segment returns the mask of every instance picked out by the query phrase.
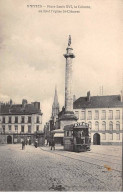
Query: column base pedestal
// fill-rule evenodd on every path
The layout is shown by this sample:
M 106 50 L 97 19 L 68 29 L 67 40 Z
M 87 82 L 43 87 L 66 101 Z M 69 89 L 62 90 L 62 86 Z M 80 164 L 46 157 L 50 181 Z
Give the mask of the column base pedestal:
M 64 126 L 72 124 L 73 124 L 79 119 L 75 116 L 74 112 L 66 111 L 65 112 L 62 116 L 61 116 L 59 120 L 60 120 L 60 129 L 64 129 Z

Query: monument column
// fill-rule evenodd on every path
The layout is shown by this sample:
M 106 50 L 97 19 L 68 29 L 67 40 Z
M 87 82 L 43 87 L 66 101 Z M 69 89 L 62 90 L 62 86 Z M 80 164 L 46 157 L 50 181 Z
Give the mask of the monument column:
M 75 56 L 72 52 L 73 49 L 70 47 L 71 43 L 71 38 L 69 34 L 69 37 L 68 46 L 66 50 L 66 54 L 64 54 L 64 56 L 66 59 L 66 64 L 65 79 L 65 111 L 68 112 L 72 112 L 73 110 L 73 100 L 72 85 L 72 59 L 76 57 Z
M 64 128 L 65 125 L 69 125 L 75 123 L 77 121 L 77 117 L 74 115 L 73 108 L 73 101 L 72 84 L 72 61 L 74 57 L 75 59 L 75 55 L 72 52 L 73 48 L 72 50 L 71 43 L 71 36 L 69 35 L 68 45 L 66 49 L 66 54 L 64 54 L 64 56 L 66 59 L 65 77 L 65 111 L 62 115 L 60 119 L 61 123 L 60 128 Z

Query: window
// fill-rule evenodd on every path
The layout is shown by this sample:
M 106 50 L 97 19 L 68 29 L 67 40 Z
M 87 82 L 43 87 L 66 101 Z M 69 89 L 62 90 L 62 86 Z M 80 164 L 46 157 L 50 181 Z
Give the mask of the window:
M 39 125 L 36 126 L 36 131 L 39 131 Z
M 89 129 L 92 129 L 92 124 L 93 123 L 89 122 L 88 121 Z
M 39 123 L 39 116 L 37 116 L 36 123 Z
M 99 118 L 99 111 L 97 110 L 95 110 L 95 120 L 98 120 Z
M 11 131 L 11 125 L 8 126 L 9 131 Z
M 81 111 L 81 115 L 80 118 L 81 120 L 85 120 L 85 111 Z
M 5 133 L 5 125 L 2 125 L 3 133 Z
M 109 115 L 108 119 L 111 119 L 109 120 L 113 119 L 113 111 L 111 110 L 109 110 Z
M 28 123 L 31 123 L 31 117 L 28 117 Z
M 96 120 L 95 125 L 95 130 L 98 131 L 99 129 L 99 124 Z
M 116 133 L 116 140 L 120 140 L 120 133 Z
M 68 138 L 69 134 L 69 131 L 66 131 L 66 135 Z
M 24 125 L 22 125 L 21 128 L 21 132 L 24 133 Z
M 78 119 L 79 117 L 79 112 L 77 111 L 75 111 L 75 114 Z
M 105 131 L 106 129 L 106 122 L 104 120 L 102 123 L 102 131 Z
M 25 119 L 23 115 L 21 118 L 21 123 L 25 123 Z
M 101 140 L 106 140 L 106 134 L 104 132 L 101 137 L 103 139 Z
M 120 129 L 120 122 L 116 122 L 116 130 L 119 131 Z
M 18 125 L 15 125 L 15 131 L 18 131 Z
M 113 129 L 113 122 L 109 122 L 109 130 L 112 131 Z
M 109 134 L 109 140 L 113 140 L 113 134 Z
M 2 118 L 2 123 L 5 123 L 5 117 Z
M 91 120 L 92 118 L 92 112 L 90 111 L 88 111 L 88 118 L 86 119 Z
M 11 117 L 9 117 L 9 123 L 11 123 Z
M 15 123 L 18 123 L 18 117 L 16 115 L 15 119 Z
M 106 119 L 106 111 L 104 110 L 102 110 L 102 114 L 101 119 L 104 120 Z
M 120 110 L 116 110 L 116 119 L 120 119 Z
M 28 125 L 28 133 L 31 133 L 31 125 Z

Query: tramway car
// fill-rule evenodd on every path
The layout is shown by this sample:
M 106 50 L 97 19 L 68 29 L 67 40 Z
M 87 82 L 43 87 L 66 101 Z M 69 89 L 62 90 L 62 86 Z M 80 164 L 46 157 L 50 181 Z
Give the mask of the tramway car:
M 76 123 L 74 124 L 65 126 L 64 129 L 64 150 L 72 151 L 77 152 L 87 151 L 90 150 L 91 138 L 90 140 L 89 131 L 89 127 L 87 123 Z

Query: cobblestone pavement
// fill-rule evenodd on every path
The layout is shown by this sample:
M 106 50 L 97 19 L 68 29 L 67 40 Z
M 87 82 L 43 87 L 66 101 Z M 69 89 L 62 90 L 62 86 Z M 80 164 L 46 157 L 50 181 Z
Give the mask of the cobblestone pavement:
M 51 151 L 49 147 L 36 148 L 33 146 L 26 146 L 25 150 L 22 150 L 20 144 L 14 145 L 0 145 L 0 191 L 121 191 L 121 185 L 122 181 L 121 176 L 121 146 L 92 146 L 92 150 L 89 152 L 75 153 L 71 152 L 63 151 L 61 147 L 56 147 L 56 151 Z

